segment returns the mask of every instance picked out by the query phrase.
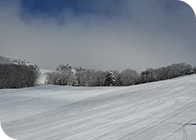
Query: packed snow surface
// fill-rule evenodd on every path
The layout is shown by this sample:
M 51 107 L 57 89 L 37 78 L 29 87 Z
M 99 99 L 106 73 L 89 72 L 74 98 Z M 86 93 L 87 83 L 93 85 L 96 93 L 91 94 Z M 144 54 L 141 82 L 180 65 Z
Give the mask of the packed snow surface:
M 0 90 L 0 120 L 2 123 L 2 127 L 7 135 L 18 140 L 186 140 L 184 139 L 195 140 L 196 136 L 196 75 L 192 75 L 163 81 L 127 87 L 76 87 L 62 86 L 42 85 L 34 88 L 14 89 L 4 89 Z

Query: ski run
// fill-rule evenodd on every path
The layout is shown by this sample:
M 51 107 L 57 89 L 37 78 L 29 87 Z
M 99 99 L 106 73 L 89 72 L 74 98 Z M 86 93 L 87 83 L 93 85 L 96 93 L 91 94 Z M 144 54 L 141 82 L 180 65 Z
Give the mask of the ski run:
M 32 88 L 14 89 L 0 89 L 0 119 L 4 132 L 13 139 L 22 140 L 196 140 L 196 75 L 190 75 L 163 81 L 162 81 L 126 87 L 75 87 L 67 86 L 41 85 Z

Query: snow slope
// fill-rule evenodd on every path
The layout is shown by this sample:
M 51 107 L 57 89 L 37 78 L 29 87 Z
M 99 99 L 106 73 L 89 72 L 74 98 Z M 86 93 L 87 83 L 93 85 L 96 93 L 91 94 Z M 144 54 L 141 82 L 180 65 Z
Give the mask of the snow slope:
M 141 85 L 126 87 L 93 87 L 89 88 L 85 87 L 78 87 L 43 85 L 34 88 L 16 89 L 6 89 L 0 90 L 0 120 L 2 123 L 2 127 L 7 135 L 15 139 L 22 140 L 182 140 L 186 139 L 191 140 L 195 140 L 196 136 L 196 75 L 191 75 L 164 81 L 145 84 Z
M 40 84 L 45 84 L 47 76 L 46 73 L 52 72 L 52 70 L 42 69 L 40 69 L 41 74 L 39 78 L 37 83 Z

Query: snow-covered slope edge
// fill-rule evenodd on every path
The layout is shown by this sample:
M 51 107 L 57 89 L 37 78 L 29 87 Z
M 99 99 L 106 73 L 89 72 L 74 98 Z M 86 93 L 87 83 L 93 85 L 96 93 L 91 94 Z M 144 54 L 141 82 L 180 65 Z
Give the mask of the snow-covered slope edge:
M 37 81 L 39 81 L 36 83 L 40 85 L 41 84 L 45 84 L 47 76 L 47 74 L 45 73 L 52 72 L 52 70 L 44 69 L 40 69 L 40 73 L 41 71 L 40 76 Z
M 0 90 L 0 121 L 5 132 L 14 139 L 23 140 L 40 140 L 44 139 L 51 140 L 84 140 L 88 139 L 117 140 L 123 139 L 124 140 L 136 139 L 141 140 L 147 139 L 156 140 L 162 139 L 179 140 L 188 139 L 193 140 L 196 136 L 196 75 L 191 75 L 168 80 L 129 87 L 93 87 L 95 88 L 60 86 L 48 86 L 44 85 L 32 88 L 15 90 L 11 89 L 7 89 Z

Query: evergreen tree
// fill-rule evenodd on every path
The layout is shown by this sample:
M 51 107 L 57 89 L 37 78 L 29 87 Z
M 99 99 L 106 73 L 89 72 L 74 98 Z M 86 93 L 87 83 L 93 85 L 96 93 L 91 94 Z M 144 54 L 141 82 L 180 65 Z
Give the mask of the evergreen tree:
M 113 72 L 114 71 L 109 71 L 106 76 L 105 83 L 106 86 L 110 86 L 114 85 L 116 77 L 115 79 Z

